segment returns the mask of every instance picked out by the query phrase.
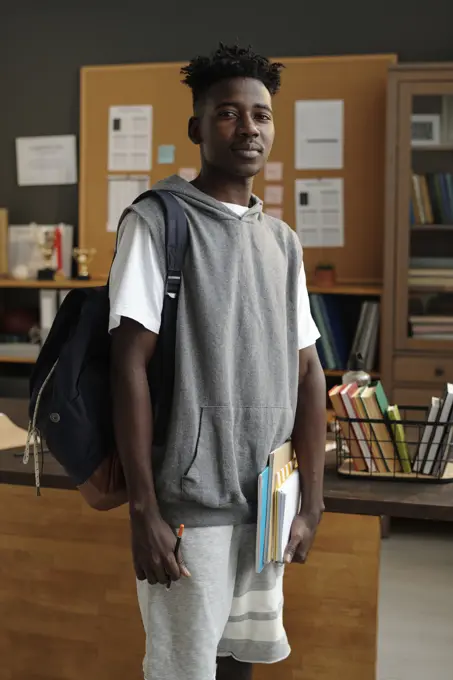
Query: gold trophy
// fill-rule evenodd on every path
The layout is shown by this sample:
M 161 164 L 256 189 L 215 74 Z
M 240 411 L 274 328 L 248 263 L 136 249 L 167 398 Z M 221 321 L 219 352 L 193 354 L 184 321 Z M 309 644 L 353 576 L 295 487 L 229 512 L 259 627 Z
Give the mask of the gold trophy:
M 92 261 L 97 251 L 93 248 L 88 249 L 84 248 L 73 248 L 73 256 L 77 263 L 78 271 L 76 279 L 81 280 L 89 280 L 91 277 L 88 270 L 88 266 Z
M 55 270 L 52 266 L 53 260 L 53 255 L 55 244 L 55 230 L 45 230 L 44 235 L 43 242 L 38 242 L 38 244 L 42 254 L 44 262 L 44 268 L 38 270 L 37 274 L 38 280 L 54 280 L 55 276 Z

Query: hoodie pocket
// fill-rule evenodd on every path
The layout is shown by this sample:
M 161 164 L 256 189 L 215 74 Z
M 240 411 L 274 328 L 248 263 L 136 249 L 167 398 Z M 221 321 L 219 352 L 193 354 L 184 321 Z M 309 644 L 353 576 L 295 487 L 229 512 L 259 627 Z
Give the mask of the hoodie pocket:
M 191 463 L 182 480 L 182 491 L 186 499 L 214 508 L 256 502 L 258 476 L 265 466 L 271 450 L 288 439 L 292 428 L 292 413 L 289 409 L 274 407 L 246 407 L 234 409 L 227 407 L 206 407 L 201 410 L 199 429 L 196 448 Z

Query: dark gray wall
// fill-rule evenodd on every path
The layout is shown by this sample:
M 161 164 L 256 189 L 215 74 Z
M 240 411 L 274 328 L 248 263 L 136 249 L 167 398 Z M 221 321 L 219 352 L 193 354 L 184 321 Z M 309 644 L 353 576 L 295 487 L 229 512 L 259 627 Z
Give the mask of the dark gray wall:
M 195 54 L 211 50 L 219 40 L 252 43 L 255 49 L 272 56 L 293 56 L 396 52 L 403 61 L 453 60 L 453 0 L 375 0 L 371 3 L 360 0 L 280 0 L 273 2 L 203 0 L 196 2 L 177 0 L 142 1 L 104 2 L 97 0 L 27 0 L 10 0 L 10 6 L 0 10 L 0 206 L 9 207 L 11 223 L 34 221 L 48 223 L 63 221 L 77 224 L 77 187 L 18 188 L 16 180 L 14 139 L 19 136 L 78 133 L 78 74 L 82 65 L 186 60 Z

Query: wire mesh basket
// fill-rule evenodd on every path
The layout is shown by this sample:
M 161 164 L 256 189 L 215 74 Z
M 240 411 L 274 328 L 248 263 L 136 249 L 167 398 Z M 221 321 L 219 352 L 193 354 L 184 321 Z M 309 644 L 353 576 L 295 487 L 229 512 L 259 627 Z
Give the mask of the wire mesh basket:
M 381 419 L 336 417 L 336 452 L 338 474 L 345 476 L 381 480 L 418 481 L 444 483 L 453 481 L 453 421 L 428 421 L 429 409 L 424 407 L 399 406 L 400 419 L 394 420 L 386 416 Z

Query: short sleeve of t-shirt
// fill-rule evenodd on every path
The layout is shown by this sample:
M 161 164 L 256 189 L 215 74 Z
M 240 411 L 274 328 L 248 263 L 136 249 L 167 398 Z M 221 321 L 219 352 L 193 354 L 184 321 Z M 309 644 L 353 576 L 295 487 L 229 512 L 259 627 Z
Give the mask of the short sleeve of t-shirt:
M 165 273 L 162 268 L 162 259 L 158 254 L 149 233 L 149 228 L 141 218 L 133 213 L 128 213 L 121 226 L 120 238 L 117 253 L 112 266 L 109 289 L 110 301 L 109 331 L 120 325 L 121 317 L 127 317 L 139 323 L 153 333 L 159 334 L 164 294 Z M 298 339 L 299 349 L 313 345 L 319 336 L 318 330 L 313 320 L 311 313 L 304 269 L 302 264 L 298 287 Z
M 116 254 L 111 269 L 109 287 L 110 307 L 109 330 L 113 330 L 120 325 L 121 317 L 127 317 L 139 323 L 152 332 L 158 334 L 160 329 L 162 311 L 164 295 L 164 272 L 154 244 L 150 236 L 149 228 L 143 220 L 135 214 L 131 212 L 126 215 L 120 227 L 120 237 Z

